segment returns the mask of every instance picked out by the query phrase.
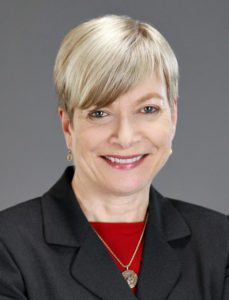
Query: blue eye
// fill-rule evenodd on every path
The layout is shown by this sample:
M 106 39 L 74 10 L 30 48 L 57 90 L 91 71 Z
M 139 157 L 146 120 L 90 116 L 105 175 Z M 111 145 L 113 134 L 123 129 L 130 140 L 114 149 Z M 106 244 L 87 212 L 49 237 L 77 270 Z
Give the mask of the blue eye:
M 101 111 L 97 110 L 99 111 L 94 111 L 89 114 L 89 117 L 92 118 L 97 118 L 97 119 L 105 117 L 107 114 L 103 111 Z
M 158 109 L 156 107 L 152 106 L 146 106 L 143 108 L 143 112 L 147 114 L 149 114 L 157 112 Z

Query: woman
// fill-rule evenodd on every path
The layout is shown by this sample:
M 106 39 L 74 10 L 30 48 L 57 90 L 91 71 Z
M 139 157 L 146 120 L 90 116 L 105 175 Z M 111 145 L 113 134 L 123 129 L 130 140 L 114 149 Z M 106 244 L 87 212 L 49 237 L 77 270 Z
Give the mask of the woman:
M 229 225 L 225 215 L 199 206 L 164 197 L 155 190 L 151 184 L 154 178 L 166 162 L 172 152 L 172 142 L 176 131 L 178 86 L 178 67 L 176 58 L 168 43 L 158 31 L 151 26 L 123 16 L 105 16 L 84 23 L 70 31 L 64 39 L 57 56 L 54 71 L 55 84 L 59 100 L 59 114 L 68 150 L 67 159 L 75 165 L 68 167 L 57 183 L 41 197 L 30 200 L 3 211 L 0 215 L 0 300 L 7 299 L 53 300 L 86 299 L 126 300 L 137 299 L 165 299 L 176 300 L 229 299 L 229 269 L 228 264 L 229 242 Z

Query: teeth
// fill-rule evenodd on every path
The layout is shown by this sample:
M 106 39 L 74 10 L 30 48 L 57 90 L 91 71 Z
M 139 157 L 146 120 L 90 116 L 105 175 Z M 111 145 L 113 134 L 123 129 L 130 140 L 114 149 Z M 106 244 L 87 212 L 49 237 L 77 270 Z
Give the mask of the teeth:
M 105 155 L 106 159 L 107 159 L 113 162 L 120 163 L 118 164 L 123 164 L 132 163 L 139 160 L 144 156 L 142 155 L 140 155 L 133 158 L 129 159 L 120 159 L 112 157 L 106 156 Z

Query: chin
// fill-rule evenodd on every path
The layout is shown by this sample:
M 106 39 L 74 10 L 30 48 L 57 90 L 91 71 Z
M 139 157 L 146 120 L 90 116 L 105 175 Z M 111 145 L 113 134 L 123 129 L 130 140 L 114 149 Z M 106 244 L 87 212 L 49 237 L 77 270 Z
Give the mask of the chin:
M 142 190 L 150 186 L 150 182 L 145 180 L 144 181 L 140 180 L 134 180 L 136 181 L 130 180 L 123 182 L 116 182 L 116 185 L 112 184 L 109 189 L 112 193 L 113 194 L 119 196 L 128 196 L 137 193 Z

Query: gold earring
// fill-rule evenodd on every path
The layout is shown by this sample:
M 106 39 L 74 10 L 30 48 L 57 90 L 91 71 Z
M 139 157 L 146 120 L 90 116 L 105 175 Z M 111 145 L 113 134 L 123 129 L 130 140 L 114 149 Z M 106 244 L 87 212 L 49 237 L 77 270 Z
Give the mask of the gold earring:
M 73 157 L 71 149 L 68 149 L 67 157 L 67 161 L 72 161 Z

